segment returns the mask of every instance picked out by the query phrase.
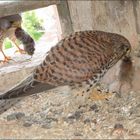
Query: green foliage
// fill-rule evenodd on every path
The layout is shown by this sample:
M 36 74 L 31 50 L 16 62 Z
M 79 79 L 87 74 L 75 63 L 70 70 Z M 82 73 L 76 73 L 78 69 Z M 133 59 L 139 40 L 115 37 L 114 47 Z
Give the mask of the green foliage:
M 4 40 L 4 48 L 7 49 L 12 48 L 12 44 L 10 40 L 7 38 Z
M 7 49 L 12 48 L 14 44 L 13 44 L 9 38 L 6 38 L 4 41 L 4 48 Z M 18 40 L 16 40 L 16 44 L 19 45 L 20 45 L 20 41 Z
M 33 11 L 28 11 L 30 12 L 26 12 L 22 14 L 23 25 L 22 23 L 22 25 L 25 30 L 32 36 L 35 41 L 39 40 L 40 38 L 44 33 L 42 25 L 43 21 L 43 20 L 38 17 L 37 16 L 35 12 Z

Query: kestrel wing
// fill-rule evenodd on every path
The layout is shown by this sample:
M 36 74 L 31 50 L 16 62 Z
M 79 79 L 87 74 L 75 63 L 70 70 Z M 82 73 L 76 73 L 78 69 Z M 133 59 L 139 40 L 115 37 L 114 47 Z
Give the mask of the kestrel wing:
M 111 47 L 111 43 L 105 42 L 102 38 L 102 40 L 97 38 L 99 37 L 93 32 L 78 32 L 65 39 L 64 39 L 60 42 L 54 47 L 51 50 L 48 54 L 45 59 L 36 69 L 34 75 L 35 79 L 41 82 L 56 86 L 61 85 L 73 83 L 80 83 L 88 80 L 101 73 L 102 73 L 102 69 L 106 66 L 112 57 L 113 53 L 113 51 Z
M 113 42 L 110 41 L 110 36 L 112 36 L 112 33 L 111 35 L 107 33 L 98 31 L 84 31 L 82 32 L 78 32 L 73 34 L 66 38 L 61 41 L 50 50 L 47 55 L 44 61 L 35 69 L 33 73 L 19 84 L 13 88 L 2 95 L 1 94 L 0 99 L 6 99 L 15 98 L 19 97 L 26 96 L 37 93 L 54 88 L 58 86 L 75 84 L 85 82 L 90 80 L 90 79 L 96 82 L 101 79 L 103 75 L 108 69 L 108 67 L 112 66 L 122 57 L 123 53 L 117 59 L 115 54 L 114 53 Z

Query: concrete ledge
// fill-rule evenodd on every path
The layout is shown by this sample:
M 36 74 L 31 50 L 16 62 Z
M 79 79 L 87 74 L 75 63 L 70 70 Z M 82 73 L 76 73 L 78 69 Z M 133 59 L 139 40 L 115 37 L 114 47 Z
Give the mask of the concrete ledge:
M 0 17 L 2 17 L 15 14 L 31 10 L 39 8 L 47 7 L 47 6 L 55 4 L 59 4 L 60 1 L 58 0 L 49 0 L 33 1 L 29 1 L 27 2 L 20 0 L 19 1 L 5 2 L 4 1 L 0 2 Z
M 17 55 L 13 55 L 14 51 L 15 48 L 9 49 L 6 52 L 6 54 L 10 55 L 14 61 L 10 61 L 9 63 L 3 65 L 2 63 L 0 66 L 0 92 L 4 92 L 2 91 L 7 90 L 16 84 L 21 80 L 25 78 L 35 67 L 41 63 L 46 55 L 46 51 L 47 53 L 53 45 L 54 46 L 56 44 L 55 40 L 54 42 L 49 42 L 51 43 L 45 42 L 43 43 L 41 42 L 37 44 L 36 43 L 36 48 L 35 53 L 31 59 L 30 56 L 26 55 L 22 55 L 18 54 Z

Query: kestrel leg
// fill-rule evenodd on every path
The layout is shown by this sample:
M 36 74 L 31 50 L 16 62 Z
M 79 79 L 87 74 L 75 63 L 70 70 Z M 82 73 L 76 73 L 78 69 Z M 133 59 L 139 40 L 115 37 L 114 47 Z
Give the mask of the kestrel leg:
M 17 21 L 15 21 L 12 25 L 13 30 L 14 28 L 13 33 L 15 33 L 9 36 L 9 37 L 14 44 L 14 45 L 19 49 L 15 51 L 15 53 L 19 52 L 21 54 L 26 54 L 26 53 L 23 49 L 22 50 L 16 42 L 15 30 L 20 27 L 21 27 L 21 20 Z
M 14 37 L 10 38 L 11 40 L 18 49 L 18 50 L 15 51 L 15 53 L 19 53 L 18 52 L 21 54 L 26 54 L 26 53 L 23 49 L 22 50 L 16 42 L 16 38 Z
M 92 90 L 91 88 L 91 93 L 89 95 L 88 99 L 95 100 L 107 100 L 114 94 L 112 93 L 107 90 L 102 89 L 100 86 L 95 86 Z
M 114 94 L 108 91 L 110 90 L 106 89 L 105 91 L 105 88 L 100 85 L 99 82 L 101 78 L 102 76 L 103 78 L 104 73 L 99 74 L 96 78 L 93 77 L 92 79 L 88 80 L 87 84 L 86 91 L 84 91 L 82 92 L 86 94 L 86 92 L 89 94 L 88 99 L 93 100 L 107 100 Z
M 0 60 L 1 63 L 6 63 L 10 61 L 11 60 L 12 60 L 10 56 L 6 56 L 1 48 L 1 51 L 4 57 L 4 60 Z
M 99 84 L 96 85 L 92 87 L 88 86 L 90 87 L 86 88 L 86 91 L 85 89 L 80 92 L 78 92 L 77 96 L 84 96 L 82 97 L 86 96 L 87 99 L 92 100 L 107 100 L 111 98 L 111 97 L 114 93 L 108 91 L 108 89 L 104 90 L 106 89 L 103 87 L 100 86 L 102 85 L 97 85 Z
M 4 57 L 4 60 L 0 60 L 0 63 L 6 63 L 10 61 L 8 60 L 12 60 L 10 56 L 6 56 L 3 50 L 2 51 L 3 46 L 3 42 L 5 38 L 3 34 L 2 35 L 0 39 L 0 50 L 2 53 Z

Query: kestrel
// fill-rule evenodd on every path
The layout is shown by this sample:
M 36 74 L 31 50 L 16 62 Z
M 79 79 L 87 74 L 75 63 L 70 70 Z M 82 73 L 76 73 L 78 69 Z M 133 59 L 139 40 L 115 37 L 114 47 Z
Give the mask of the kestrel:
M 34 48 L 35 44 L 35 43 L 32 37 L 20 27 L 18 27 L 17 29 L 16 27 L 15 34 L 16 38 L 21 41 L 24 47 L 24 51 L 27 52 L 28 55 L 33 55 L 35 50 L 35 46 Z
M 14 87 L 0 96 L 0 100 L 6 100 L 10 105 L 10 100 L 18 99 L 18 98 L 38 93 L 52 89 L 59 86 L 69 85 L 70 86 L 83 86 L 84 88 L 83 94 L 90 92 L 93 87 L 98 83 L 99 83 L 101 79 L 107 71 L 121 59 L 124 59 L 130 56 L 131 46 L 128 40 L 124 37 L 118 34 L 100 31 L 79 31 L 81 32 L 76 32 L 67 37 L 63 39 L 59 42 L 48 52 L 46 57 L 40 65 L 36 67 L 34 71 L 24 80 Z M 5 104 L 0 107 L 2 107 L 6 110 Z
M 21 27 L 22 19 L 20 15 L 21 14 L 15 14 L 17 15 L 12 15 L 0 18 L 0 50 L 2 53 L 4 57 L 4 62 L 8 62 L 11 58 L 5 55 L 2 49 L 3 45 L 3 43 L 4 39 L 8 37 L 13 43 L 14 41 L 15 46 L 19 49 L 17 51 L 21 53 L 25 53 L 25 50 L 29 55 L 33 55 L 35 48 L 34 49 L 35 44 L 34 41 L 31 36 L 26 33 Z M 20 49 L 16 42 L 16 39 L 18 39 L 22 42 L 24 46 L 24 50 Z

